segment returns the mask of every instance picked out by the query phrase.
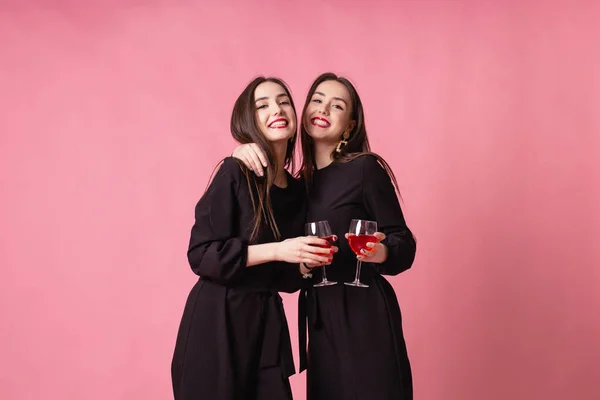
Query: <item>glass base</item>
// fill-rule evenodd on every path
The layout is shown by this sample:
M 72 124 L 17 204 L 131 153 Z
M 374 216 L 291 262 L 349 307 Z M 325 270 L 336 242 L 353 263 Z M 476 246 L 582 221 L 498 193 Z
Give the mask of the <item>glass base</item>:
M 313 285 L 313 287 L 320 287 L 336 285 L 338 283 L 324 279 L 323 281 Z
M 363 288 L 367 288 L 370 286 L 362 283 L 363 282 L 357 281 L 353 281 L 355 282 L 345 282 L 344 284 L 348 286 L 359 287 Z

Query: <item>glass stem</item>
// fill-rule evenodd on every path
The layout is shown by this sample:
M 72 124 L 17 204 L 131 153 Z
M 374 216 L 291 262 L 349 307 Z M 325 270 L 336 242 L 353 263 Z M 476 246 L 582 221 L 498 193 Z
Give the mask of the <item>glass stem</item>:
M 322 280 L 323 282 L 327 282 L 326 270 L 326 266 L 324 265 L 323 264 L 322 271 L 322 278 L 323 278 Z
M 361 269 L 362 261 L 360 260 L 357 261 L 356 273 L 355 280 L 354 282 L 357 283 L 359 282 L 359 280 Z

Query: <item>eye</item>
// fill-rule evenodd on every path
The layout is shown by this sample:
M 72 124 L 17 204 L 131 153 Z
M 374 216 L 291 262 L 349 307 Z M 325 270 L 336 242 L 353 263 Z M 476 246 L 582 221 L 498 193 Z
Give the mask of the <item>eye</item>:
M 319 104 L 323 102 L 319 99 L 314 99 L 311 101 Z
M 269 107 L 265 104 L 261 105 L 260 104 L 257 108 L 257 110 L 263 109 Z
M 283 105 L 288 105 L 291 103 L 287 100 L 283 100 L 285 101 L 282 101 L 278 104 Z
M 344 110 L 342 106 L 337 104 L 332 105 L 333 108 L 336 108 L 343 111 Z

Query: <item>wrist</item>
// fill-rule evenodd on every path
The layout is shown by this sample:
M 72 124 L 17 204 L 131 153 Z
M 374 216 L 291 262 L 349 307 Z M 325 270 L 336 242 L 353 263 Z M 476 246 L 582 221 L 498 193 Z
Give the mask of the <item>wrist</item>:
M 275 242 L 272 247 L 271 252 L 272 259 L 275 261 L 283 261 L 280 257 L 280 247 L 282 242 Z
M 380 243 L 381 247 L 381 254 L 382 254 L 380 263 L 384 263 L 387 259 L 388 255 L 388 249 L 385 245 Z

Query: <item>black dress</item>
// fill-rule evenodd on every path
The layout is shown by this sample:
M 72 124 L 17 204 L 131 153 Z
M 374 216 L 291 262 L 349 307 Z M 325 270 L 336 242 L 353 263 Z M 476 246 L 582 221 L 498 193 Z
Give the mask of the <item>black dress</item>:
M 262 228 L 257 240 L 249 242 L 254 213 L 247 182 L 241 167 L 234 158 L 226 158 L 204 196 L 199 201 L 195 210 L 195 223 L 191 231 L 188 258 L 193 271 L 201 277 L 192 289 L 186 304 L 178 334 L 172 364 L 172 381 L 175 400 L 218 400 L 291 399 L 288 377 L 295 373 L 288 329 L 279 291 L 294 292 L 303 284 L 297 265 L 275 262 L 250 267 L 246 267 L 248 245 L 275 241 L 269 228 Z M 273 187 L 271 194 L 274 214 L 283 239 L 302 235 L 306 209 L 305 190 L 301 184 L 288 175 L 288 188 Z
M 401 313 L 394 290 L 382 275 L 395 275 L 411 267 L 415 256 L 416 245 L 411 232 L 406 225 L 394 188 L 388 175 L 373 156 L 365 155 L 347 163 L 335 163 L 315 172 L 313 184 L 309 196 L 308 221 L 328 220 L 334 234 L 338 236 L 339 252 L 334 256 L 332 265 L 327 268 L 328 279 L 339 282 L 334 286 L 304 289 L 300 297 L 300 331 L 301 349 L 306 349 L 306 314 L 308 318 L 309 343 L 307 356 L 301 352 L 301 369 L 307 368 L 307 399 L 312 400 L 412 400 L 412 377 L 402 329 Z M 361 279 L 369 288 L 348 287 L 342 283 L 354 281 L 356 258 L 343 235 L 348 232 L 351 219 L 366 219 L 378 222 L 378 230 L 388 235 L 384 242 L 388 249 L 388 259 L 382 264 L 363 263 Z M 321 279 L 321 270 L 314 270 L 313 282 Z

